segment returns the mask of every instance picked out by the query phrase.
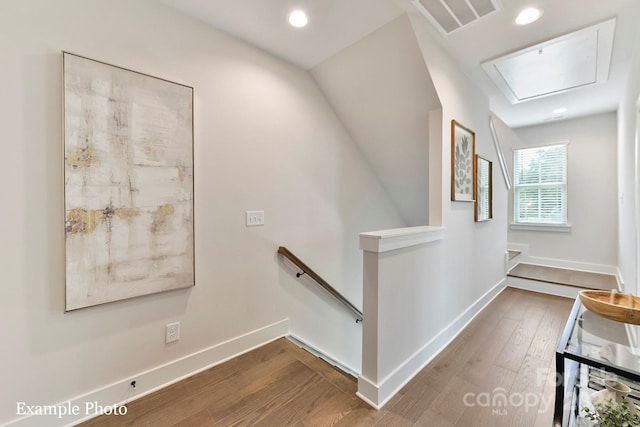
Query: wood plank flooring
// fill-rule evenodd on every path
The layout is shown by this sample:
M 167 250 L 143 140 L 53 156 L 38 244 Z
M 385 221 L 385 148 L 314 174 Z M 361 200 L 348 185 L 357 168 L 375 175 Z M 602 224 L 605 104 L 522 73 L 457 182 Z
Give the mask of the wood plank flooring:
M 357 385 L 354 379 L 340 372 L 283 338 L 128 404 L 127 416 L 102 416 L 86 422 L 83 426 L 297 426 L 367 426 L 498 427 L 503 426 L 548 427 L 552 424 L 554 388 L 554 350 L 571 308 L 573 300 L 507 288 L 441 353 L 410 382 L 380 411 L 376 411 L 355 396 Z
M 560 268 L 543 266 L 523 263 L 520 263 L 508 272 L 508 276 L 557 284 L 589 289 L 598 289 L 605 290 L 618 289 L 616 278 L 614 275 L 586 272 Z

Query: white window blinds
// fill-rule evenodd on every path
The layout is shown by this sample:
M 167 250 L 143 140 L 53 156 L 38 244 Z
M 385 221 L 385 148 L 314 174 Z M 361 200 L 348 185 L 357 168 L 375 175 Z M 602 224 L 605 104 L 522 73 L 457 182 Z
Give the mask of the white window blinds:
M 516 223 L 550 224 L 567 224 L 567 194 L 566 190 L 567 174 L 567 144 L 554 145 L 514 150 L 514 219 Z

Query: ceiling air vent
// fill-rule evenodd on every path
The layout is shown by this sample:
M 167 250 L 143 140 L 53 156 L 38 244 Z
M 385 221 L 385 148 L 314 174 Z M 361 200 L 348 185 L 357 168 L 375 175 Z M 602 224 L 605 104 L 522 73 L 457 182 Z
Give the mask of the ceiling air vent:
M 499 0 L 411 0 L 414 6 L 445 36 L 463 27 L 496 11 L 502 10 L 502 6 Z

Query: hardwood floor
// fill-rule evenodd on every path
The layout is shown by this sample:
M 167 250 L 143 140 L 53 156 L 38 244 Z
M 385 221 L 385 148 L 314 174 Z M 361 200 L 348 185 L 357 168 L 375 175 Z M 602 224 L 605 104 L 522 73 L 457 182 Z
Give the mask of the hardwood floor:
M 441 353 L 409 383 L 380 411 L 376 411 L 355 396 L 357 385 L 354 379 L 338 371 L 283 338 L 129 404 L 127 416 L 104 416 L 85 422 L 84 426 L 234 426 L 239 425 L 288 426 L 448 426 L 498 426 L 548 427 L 552 424 L 554 388 L 554 350 L 572 306 L 572 300 L 507 288 Z

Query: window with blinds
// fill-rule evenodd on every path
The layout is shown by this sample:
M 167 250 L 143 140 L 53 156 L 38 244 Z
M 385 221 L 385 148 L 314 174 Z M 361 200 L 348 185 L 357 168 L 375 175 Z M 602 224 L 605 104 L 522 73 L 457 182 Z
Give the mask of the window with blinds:
M 514 219 L 515 223 L 536 224 L 567 224 L 567 144 L 545 146 L 514 150 Z

